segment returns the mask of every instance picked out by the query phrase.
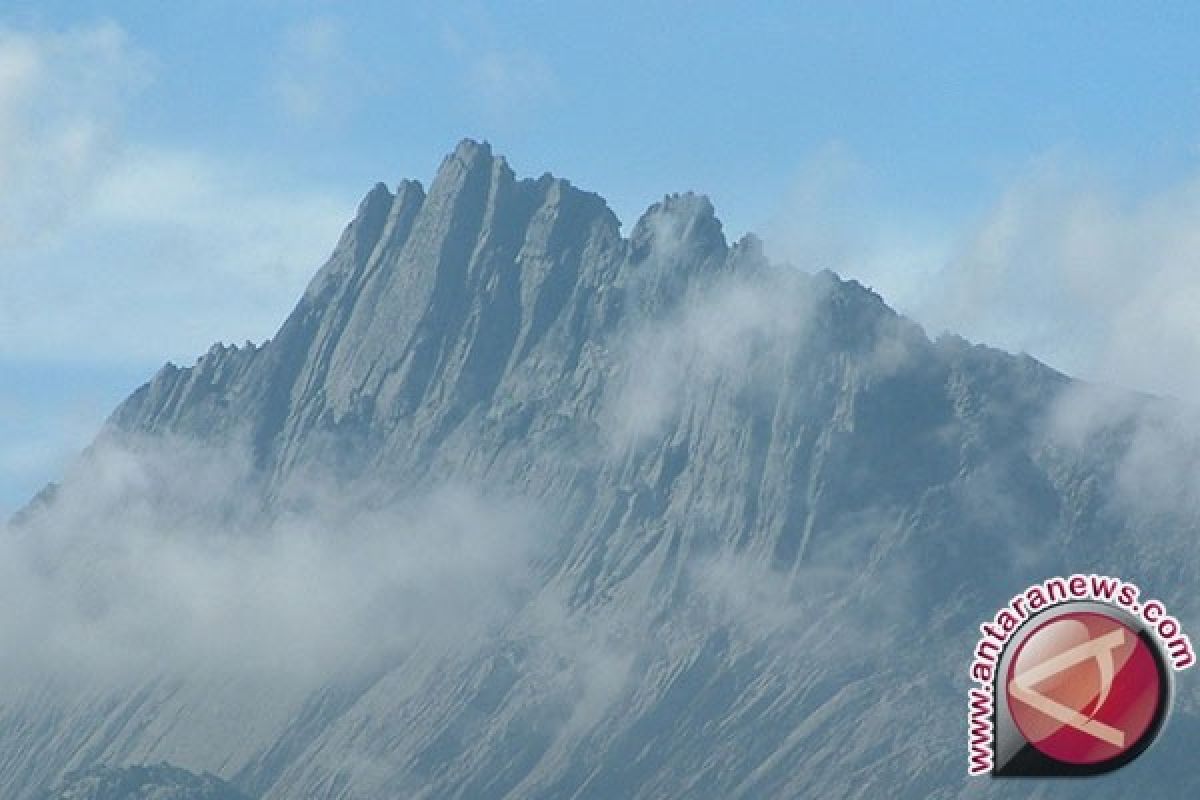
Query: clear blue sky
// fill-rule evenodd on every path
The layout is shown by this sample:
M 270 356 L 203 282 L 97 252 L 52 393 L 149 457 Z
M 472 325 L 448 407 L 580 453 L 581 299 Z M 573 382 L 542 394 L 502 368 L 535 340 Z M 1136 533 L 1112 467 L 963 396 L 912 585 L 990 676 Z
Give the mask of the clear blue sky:
M 513 4 L 234 2 L 171 3 L 7 0 L 0 12 L 0 181 L 7 185 L 0 228 L 0 513 L 10 510 L 63 467 L 117 401 L 167 359 L 188 363 L 212 341 L 268 337 L 324 256 L 360 194 L 376 180 L 427 179 L 459 137 L 487 138 L 523 174 L 551 170 L 606 196 L 625 223 L 665 192 L 695 188 L 710 195 L 733 236 L 750 229 L 777 234 L 781 254 L 858 274 L 930 327 L 950 326 L 1086 373 L 1110 370 L 1116 346 L 1092 347 L 1057 325 L 1115 341 L 1128 332 L 1107 322 L 1161 317 L 1163 290 L 1110 314 L 1104 305 L 1127 297 L 1132 265 L 1102 264 L 1095 293 L 1078 270 L 1080 230 L 1102 232 L 1097 248 L 1143 253 L 1147 240 L 1174 258 L 1164 286 L 1193 266 L 1188 246 L 1200 145 L 1200 8 L 1197 4 L 1021 3 L 535 3 Z M 1130 366 L 1123 380 L 1181 394 L 1192 388 Z M 1054 302 L 1030 312 L 1016 288 L 1049 279 Z M 942 313 L 947 297 L 923 295 L 924 281 L 952 284 L 955 313 Z M 1180 322 L 1177 353 L 1190 356 L 1194 331 Z

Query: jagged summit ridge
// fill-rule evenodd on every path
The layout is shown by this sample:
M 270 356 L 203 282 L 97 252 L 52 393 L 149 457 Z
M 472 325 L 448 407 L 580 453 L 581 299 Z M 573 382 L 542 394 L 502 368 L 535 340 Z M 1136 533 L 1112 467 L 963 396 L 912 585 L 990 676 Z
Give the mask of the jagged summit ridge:
M 494 156 L 489 145 L 465 139 L 443 162 L 426 193 L 417 181 L 402 181 L 394 192 L 379 183 L 367 193 L 333 251 L 276 337 L 259 351 L 210 354 L 191 370 L 166 369 L 113 416 L 116 426 L 157 429 L 167 424 L 162 412 L 198 386 L 226 385 L 250 407 L 238 419 L 258 420 L 253 435 L 263 462 L 292 459 L 293 444 L 313 427 L 355 418 L 386 424 L 389 417 L 414 413 L 431 397 L 456 396 L 459 408 L 488 399 L 504 376 L 532 354 L 544 339 L 596 344 L 631 314 L 658 314 L 682 297 L 690 284 L 737 264 L 763 259 L 759 248 L 742 246 L 731 252 L 709 199 L 693 194 L 671 195 L 650 207 L 624 240 L 618 221 L 602 198 L 549 175 L 518 180 L 503 157 Z M 225 419 L 189 420 L 186 415 L 166 427 L 227 428 Z M 253 361 L 259 381 L 241 379 L 241 370 Z M 557 361 L 579 357 L 559 352 Z

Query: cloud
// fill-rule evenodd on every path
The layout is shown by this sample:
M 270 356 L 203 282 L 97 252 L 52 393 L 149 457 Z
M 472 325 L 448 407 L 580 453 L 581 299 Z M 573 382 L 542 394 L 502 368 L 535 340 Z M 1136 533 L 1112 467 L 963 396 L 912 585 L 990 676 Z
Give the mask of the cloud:
M 93 179 L 98 191 L 87 206 L 78 210 L 69 230 L 50 246 L 10 249 L 0 283 L 5 299 L 0 354 L 10 358 L 159 363 L 167 359 L 186 360 L 205 350 L 214 338 L 261 339 L 272 333 L 330 247 L 353 206 L 330 193 L 265 188 L 253 173 L 204 154 L 157 148 L 132 148 Z
M 816 149 L 802 160 L 791 181 L 790 189 L 764 224 L 764 246 L 772 258 L 793 264 L 807 271 L 829 269 L 858 280 L 882 292 L 888 304 L 906 313 L 922 307 L 935 286 L 937 273 L 943 268 L 947 256 L 948 232 L 906 215 L 902 209 L 886 208 L 879 196 L 881 185 L 878 173 L 848 146 L 836 140 Z
M 0 28 L 0 182 L 5 188 L 0 200 L 0 251 L 42 240 L 60 228 L 92 193 L 92 182 L 119 153 L 118 127 L 126 100 L 150 79 L 150 59 L 131 44 L 122 30 L 111 22 L 106 24 L 59 33 L 30 33 Z
M 90 374 L 72 365 L 57 365 L 38 369 L 0 361 L 0 374 L 4 375 L 4 390 L 0 392 L 0 521 L 25 505 L 48 481 L 58 478 L 77 455 L 82 443 L 92 439 L 113 406 L 135 378 L 119 370 L 112 376 Z M 75 380 L 55 382 L 55 376 L 61 373 L 75 374 Z M 111 384 L 101 388 L 99 384 L 106 383 L 111 377 Z
M 633 316 L 633 327 L 614 353 L 618 377 L 602 413 L 605 430 L 617 448 L 658 436 L 683 408 L 688 398 L 704 397 L 721 385 L 740 385 L 759 390 L 773 386 L 786 367 L 786 359 L 804 344 L 815 309 L 827 291 L 819 283 L 787 269 L 772 269 L 758 263 L 746 263 L 745 268 L 701 277 L 687 287 L 653 285 L 665 275 L 679 275 L 698 266 L 679 262 L 698 257 L 687 249 L 694 243 L 691 226 L 695 221 L 691 203 L 682 203 L 662 211 L 649 220 L 651 250 L 629 279 L 629 291 L 650 300 L 651 314 Z M 663 292 L 669 294 L 680 290 L 683 296 L 669 299 L 664 308 L 656 308 Z
M 863 224 L 863 220 L 875 220 L 878 216 L 870 201 L 872 174 L 868 167 L 845 145 L 833 141 L 820 148 L 803 160 L 791 182 L 790 191 L 780 204 L 783 210 L 768 221 L 764 231 L 767 246 L 785 258 L 810 269 L 830 268 L 835 269 L 858 262 L 869 249 L 877 231 Z
M 775 255 L 810 270 L 826 266 L 877 288 L 892 305 L 935 332 L 949 331 L 1008 350 L 1027 352 L 1068 373 L 1156 393 L 1200 397 L 1200 377 L 1182 366 L 1200 359 L 1200 286 L 1195 267 L 1200 261 L 1200 176 L 1192 175 L 1137 195 L 1058 151 L 1034 158 L 1012 175 L 981 214 L 959 220 L 913 218 L 872 200 L 877 175 L 844 147 L 833 144 L 814 155 L 800 170 L 794 191 L 768 229 L 767 245 Z
M 639 320 L 614 353 L 618 376 L 602 410 L 602 422 L 611 445 L 619 449 L 643 441 L 656 441 L 691 403 L 711 404 L 713 396 L 732 390 L 744 399 L 775 397 L 810 341 L 832 294 L 841 289 L 834 280 L 803 275 L 785 267 L 765 267 L 761 272 L 736 270 L 691 287 L 684 299 L 661 315 Z M 866 381 L 893 375 L 912 363 L 915 348 L 925 340 L 922 330 L 900 318 L 888 316 L 875 320 L 869 351 L 861 353 L 855 368 L 858 379 Z
M 1200 407 L 1192 403 L 1181 403 L 1128 392 L 1106 386 L 1079 382 L 1070 384 L 1059 393 L 1043 421 L 1046 441 L 1087 458 L 1110 461 L 1116 494 L 1106 500 L 1145 519 L 1174 515 L 1181 520 L 1200 517 L 1200 482 L 1195 478 L 1200 461 Z
M 381 505 L 362 502 L 367 487 L 355 487 L 353 501 L 326 479 L 307 486 L 305 509 L 264 518 L 258 512 L 250 459 L 240 447 L 211 447 L 185 440 L 102 440 L 71 472 L 52 505 L 0 541 L 0 647 L 12 655 L 1 670 L 7 686 L 25 687 L 48 676 L 70 682 L 128 685 L 165 675 L 274 675 L 280 680 L 321 682 L 346 670 L 369 668 L 421 643 L 442 649 L 475 645 L 503 622 L 530 590 L 533 557 L 548 543 L 527 506 L 512 498 L 486 497 L 468 487 L 451 484 Z
M 461 28 L 447 25 L 443 29 L 442 41 L 448 53 L 459 61 L 463 69 L 461 81 L 477 108 L 488 123 L 510 126 L 554 103 L 561 97 L 562 87 L 555 71 L 541 55 L 528 49 L 497 43 L 495 35 L 486 28 Z
M 729 280 L 718 283 L 672 313 L 668 318 L 648 321 L 622 345 L 628 371 L 605 416 L 620 445 L 657 436 L 681 409 L 685 399 L 711 389 L 721 379 L 733 381 L 730 376 L 747 367 L 753 353 L 763 348 L 765 341 L 776 345 L 786 337 L 800 338 L 808 321 L 809 308 L 792 305 L 793 298 L 812 302 L 805 294 L 787 294 L 768 284 Z M 768 374 L 759 374 L 756 380 L 769 381 Z
M 1125 195 L 1103 179 L 1041 159 L 1011 185 L 981 223 L 962 240 L 944 273 L 943 297 L 930 297 L 942 309 L 945 325 L 970 326 L 982 336 L 1033 352 L 1068 370 L 1149 391 L 1189 397 L 1200 396 L 1200 384 L 1193 371 L 1179 368 L 1200 358 L 1200 286 L 1195 267 L 1200 261 L 1200 177 L 1193 177 L 1141 197 Z
M 269 90 L 282 111 L 293 120 L 307 124 L 336 123 L 350 114 L 371 88 L 361 64 L 351 57 L 351 47 L 347 41 L 344 26 L 339 20 L 329 17 L 318 17 L 291 26 L 284 30 L 269 77 Z
M 560 88 L 552 70 L 544 60 L 529 52 L 517 50 L 513 51 L 490 51 L 482 53 L 473 61 L 467 77 L 468 85 L 483 103 L 490 114 L 505 117 L 527 113 L 538 105 L 555 97 Z
M 132 139 L 120 123 L 141 89 L 153 79 L 153 63 L 115 24 L 58 34 L 0 33 L 0 171 L 6 188 L 0 206 L 0 357 L 25 360 L 69 360 L 79 363 L 160 363 L 168 358 L 183 360 L 205 350 L 215 336 L 261 339 L 273 331 L 335 238 L 353 208 L 353 199 L 335 191 L 292 186 L 263 174 L 263 168 L 211 153 Z

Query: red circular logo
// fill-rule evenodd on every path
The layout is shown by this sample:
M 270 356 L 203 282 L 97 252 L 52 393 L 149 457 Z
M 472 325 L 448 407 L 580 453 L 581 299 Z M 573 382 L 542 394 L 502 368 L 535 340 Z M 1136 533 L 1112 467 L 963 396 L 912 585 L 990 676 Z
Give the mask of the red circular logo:
M 1062 614 L 1044 623 L 1023 640 L 1010 664 L 1005 685 L 1011 717 L 1025 739 L 1045 755 L 1057 761 L 1072 764 L 1094 764 L 1116 758 L 1136 747 L 1159 717 L 1164 677 L 1153 653 L 1137 632 L 1118 620 L 1102 613 L 1081 611 Z

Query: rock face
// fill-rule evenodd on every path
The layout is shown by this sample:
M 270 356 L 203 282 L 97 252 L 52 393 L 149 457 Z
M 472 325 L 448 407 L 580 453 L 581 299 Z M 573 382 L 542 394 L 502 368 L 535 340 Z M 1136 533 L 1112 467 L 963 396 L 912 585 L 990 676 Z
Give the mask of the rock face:
M 254 695 L 228 718 L 209 713 L 213 695 L 204 680 L 160 681 L 124 694 L 97 693 L 70 701 L 42 695 L 0 710 L 0 794 L 23 799 L 67 768 L 161 758 L 225 777 L 252 796 L 270 798 L 952 797 L 1003 794 L 1009 785 L 965 782 L 965 674 L 978 625 L 1013 593 L 1051 574 L 1090 570 L 1140 579 L 1170 601 L 1186 624 L 1198 608 L 1185 590 L 1197 519 L 1183 489 L 1150 508 L 1131 495 L 1131 459 L 1145 443 L 1146 420 L 1170 417 L 1158 401 L 1129 396 L 1101 405 L 1086 388 L 1037 362 L 946 337 L 933 341 L 866 288 L 828 273 L 810 275 L 768 264 L 753 236 L 730 246 L 707 198 L 673 194 L 649 209 L 626 236 L 602 199 L 550 176 L 521 180 L 486 144 L 464 141 L 445 161 L 427 192 L 416 182 L 374 187 L 277 336 L 260 347 L 215 347 L 191 368 L 166 367 L 117 409 L 101 441 L 141 438 L 246 448 L 245 490 L 266 518 L 306 512 L 314 478 L 375 508 L 452 483 L 522 500 L 546 520 L 529 587 L 502 621 L 468 644 L 403 649 L 349 676 L 338 671 L 296 696 Z M 1165 742 L 1118 775 L 1086 785 L 1020 785 L 1012 796 L 1121 796 L 1148 779 L 1176 790 L 1200 787 L 1170 760 L 1197 731 L 1192 692 L 1184 686 Z M 69 479 L 47 504 L 71 494 Z
M 246 796 L 213 775 L 198 776 L 184 770 L 166 765 L 118 768 L 100 767 L 68 775 L 63 785 L 43 795 L 44 800 L 249 800 Z

